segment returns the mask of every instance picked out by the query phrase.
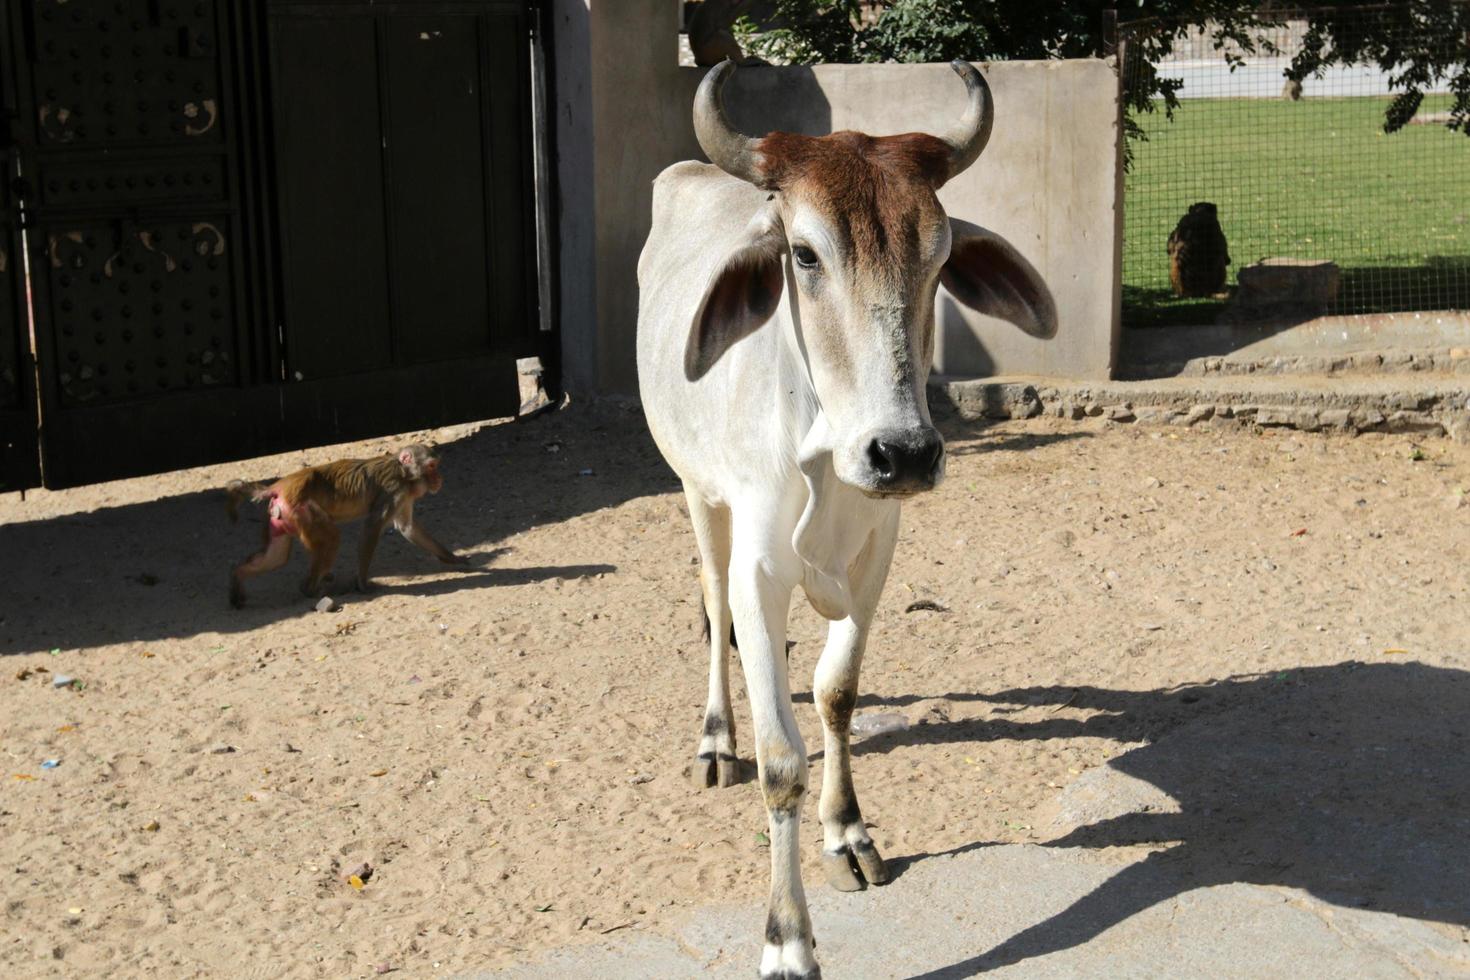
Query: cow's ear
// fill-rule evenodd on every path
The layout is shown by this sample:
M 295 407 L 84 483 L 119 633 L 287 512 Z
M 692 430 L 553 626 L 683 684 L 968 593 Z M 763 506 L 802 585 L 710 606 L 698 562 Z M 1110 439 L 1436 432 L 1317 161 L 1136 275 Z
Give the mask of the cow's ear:
M 976 311 L 1005 320 L 1019 327 L 1028 334 L 1040 338 L 1050 338 L 1056 334 L 1057 320 L 1054 300 L 1042 277 L 1011 243 L 994 232 L 958 219 L 951 218 L 952 243 L 950 256 L 941 270 L 941 281 L 955 299 Z
M 732 345 L 753 332 L 773 316 L 781 300 L 784 274 L 782 258 L 786 240 L 779 219 L 772 212 L 764 212 L 753 221 L 736 246 L 715 271 L 706 287 L 692 324 L 684 359 L 686 379 L 693 381 L 703 377 Z

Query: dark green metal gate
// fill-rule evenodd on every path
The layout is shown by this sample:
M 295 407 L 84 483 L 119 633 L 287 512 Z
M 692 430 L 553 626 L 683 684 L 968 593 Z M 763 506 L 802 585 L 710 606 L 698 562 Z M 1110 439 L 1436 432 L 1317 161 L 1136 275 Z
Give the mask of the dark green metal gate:
M 40 413 L 41 477 L 53 488 L 516 412 L 515 357 L 543 353 L 536 321 L 528 11 L 524 2 L 405 2 L 254 0 L 23 0 L 12 33 L 21 195 L 29 252 Z M 4 456 L 6 487 L 34 485 L 36 475 Z M 23 369 L 27 344 L 1 330 L 0 372 L 12 347 Z M 0 412 L 12 390 L 0 379 Z M 12 386 L 24 410 L 24 385 Z

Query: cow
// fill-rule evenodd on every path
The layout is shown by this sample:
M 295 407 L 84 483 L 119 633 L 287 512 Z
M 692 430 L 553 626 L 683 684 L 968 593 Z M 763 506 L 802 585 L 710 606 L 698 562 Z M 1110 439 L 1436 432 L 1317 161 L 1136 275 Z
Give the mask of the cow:
M 944 474 L 944 444 L 931 419 L 925 389 L 933 358 L 937 283 L 970 308 L 1006 319 L 1038 337 L 1055 333 L 1055 309 L 1044 283 L 1017 250 L 996 234 L 946 215 L 935 191 L 978 158 L 992 131 L 993 102 L 989 86 L 972 64 L 952 63 L 967 89 L 967 109 L 951 133 L 876 137 L 850 131 L 815 137 L 779 132 L 750 139 L 729 124 L 720 92 L 735 66 L 726 60 L 703 78 L 693 106 L 696 136 L 713 165 L 686 161 L 667 168 L 654 182 L 651 231 L 639 259 L 638 377 L 646 420 L 661 452 L 682 482 L 701 560 L 700 583 L 710 642 L 709 695 L 693 771 L 699 787 L 728 786 L 740 777 L 728 681 L 729 646 L 737 645 L 753 715 L 758 778 L 768 815 L 772 878 L 760 977 L 809 979 L 820 977 L 800 871 L 798 826 L 808 775 L 807 755 L 792 709 L 785 641 L 790 600 L 797 585 L 831 626 L 813 678 L 813 698 L 824 728 L 824 768 L 818 811 L 823 831 L 822 865 L 828 884 L 847 892 L 887 882 L 888 871 L 863 822 L 852 782 L 849 739 L 866 639 L 893 555 L 902 499 L 935 488 Z

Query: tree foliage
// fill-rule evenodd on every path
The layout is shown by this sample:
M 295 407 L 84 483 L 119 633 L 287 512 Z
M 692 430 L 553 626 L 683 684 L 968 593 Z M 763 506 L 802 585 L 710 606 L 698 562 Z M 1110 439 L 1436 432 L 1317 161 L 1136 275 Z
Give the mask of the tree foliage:
M 1412 118 L 1429 88 L 1447 80 L 1454 99 L 1447 125 L 1470 135 L 1470 4 L 1459 0 L 1410 0 L 1390 5 L 1362 0 L 1294 13 L 1273 0 L 1127 0 L 1117 6 L 1127 63 L 1123 65 L 1125 120 L 1131 138 L 1142 137 L 1135 115 L 1161 109 L 1172 116 L 1182 82 L 1160 76 L 1153 66 L 1185 35 L 1202 30 L 1234 68 L 1246 54 L 1278 54 L 1264 28 L 1305 17 L 1309 27 L 1303 44 L 1293 57 L 1285 76 L 1300 82 L 1338 64 L 1374 63 L 1387 73 L 1396 95 L 1386 112 L 1384 130 L 1394 132 Z M 972 61 L 1089 57 L 1104 51 L 1104 9 L 1116 4 L 1095 0 L 773 0 L 774 15 L 760 24 L 742 18 L 735 30 L 748 52 L 777 63 L 939 62 L 959 58 Z

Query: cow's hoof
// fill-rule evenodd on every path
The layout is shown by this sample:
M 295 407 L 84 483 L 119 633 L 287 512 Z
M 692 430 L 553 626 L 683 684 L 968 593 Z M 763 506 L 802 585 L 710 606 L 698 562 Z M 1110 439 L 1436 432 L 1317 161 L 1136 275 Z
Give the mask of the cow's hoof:
M 811 957 L 809 952 L 805 955 L 806 966 L 793 965 L 788 961 L 801 956 L 793 957 L 789 949 L 783 958 L 781 948 L 768 945 L 759 974 L 760 980 L 821 980 L 822 973 L 820 968 Z
M 740 781 L 740 760 L 732 754 L 721 752 L 702 752 L 696 758 L 693 766 L 692 777 L 697 790 L 716 787 L 721 788 L 732 786 Z
M 832 850 L 823 850 L 822 865 L 828 884 L 836 890 L 847 892 L 862 890 L 866 885 L 881 885 L 888 882 L 889 876 L 885 863 L 875 846 L 866 839 Z

